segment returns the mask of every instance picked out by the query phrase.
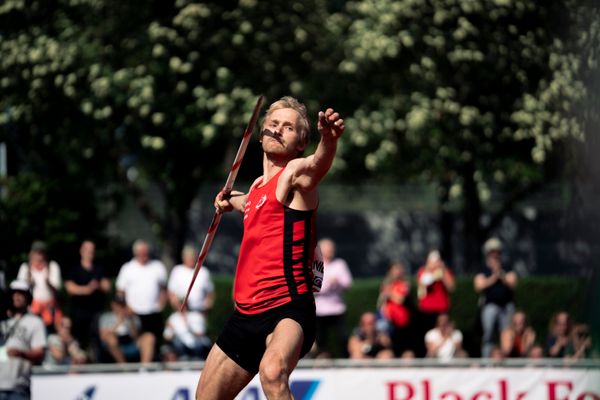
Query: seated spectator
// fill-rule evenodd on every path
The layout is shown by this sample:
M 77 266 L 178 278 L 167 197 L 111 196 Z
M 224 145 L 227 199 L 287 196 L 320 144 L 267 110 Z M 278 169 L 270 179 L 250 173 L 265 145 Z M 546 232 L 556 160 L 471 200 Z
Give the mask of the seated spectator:
M 571 331 L 571 339 L 567 347 L 566 352 L 567 358 L 574 360 L 584 358 L 592 358 L 596 355 L 593 353 L 592 340 L 590 334 L 588 325 L 580 323 L 575 323 Z
M 95 336 L 91 331 L 92 327 L 97 324 L 97 320 L 105 305 L 106 298 L 106 294 L 110 292 L 111 287 L 110 282 L 106 276 L 103 268 L 94 262 L 95 252 L 95 244 L 87 240 L 80 245 L 80 262 L 72 268 L 67 275 L 65 282 L 65 288 L 67 293 L 71 296 L 70 301 L 70 313 L 73 324 L 72 332 L 74 336 L 83 348 L 87 348 L 91 337 Z
M 448 314 L 440 314 L 437 320 L 436 327 L 427 332 L 425 336 L 425 343 L 427 350 L 427 357 L 436 358 L 442 361 L 448 361 L 454 358 L 460 357 L 464 357 L 465 353 L 462 349 L 462 344 L 463 336 L 460 330 L 454 329 L 454 324 L 450 319 Z
M 125 300 L 121 295 L 117 295 L 111 302 L 111 311 L 103 313 L 100 317 L 99 322 L 99 335 L 103 346 L 115 362 L 120 363 L 132 362 L 140 360 L 143 362 L 151 362 L 154 353 L 155 337 L 149 333 L 141 333 L 141 322 L 139 317 L 131 312 L 127 306 Z
M 378 330 L 376 322 L 376 315 L 371 312 L 365 312 L 360 319 L 359 326 L 355 328 L 348 342 L 348 351 L 351 359 L 360 359 L 373 358 L 386 359 L 393 358 L 392 344 L 387 332 Z
M 417 276 L 419 307 L 421 314 L 421 330 L 424 334 L 435 326 L 438 315 L 449 312 L 450 306 L 450 293 L 455 289 L 455 281 L 454 276 L 441 258 L 439 251 L 434 250 L 429 253 L 426 263 L 417 272 Z
M 196 259 L 196 249 L 192 246 L 185 246 L 182 251 L 182 264 L 177 265 L 173 268 L 169 277 L 168 286 L 168 295 L 171 306 L 174 310 L 179 310 L 184 299 L 193 276 Z M 194 286 L 188 298 L 187 305 L 187 310 L 205 313 L 212 308 L 215 299 L 214 286 L 210 276 L 210 271 L 203 265 L 198 273 Z
M 571 331 L 571 320 L 569 314 L 564 310 L 553 315 L 550 322 L 549 333 L 546 343 L 545 350 L 548 357 L 555 358 L 563 358 L 567 353 L 567 347 L 569 346 Z
M 405 268 L 400 262 L 394 262 L 390 266 L 381 286 L 378 301 L 379 308 L 382 316 L 389 322 L 394 352 L 397 355 L 401 355 L 405 350 L 414 348 L 413 344 L 413 336 L 410 329 L 411 315 L 410 309 L 408 306 L 410 290 L 410 284 L 406 277 Z
M 133 245 L 133 259 L 123 265 L 120 270 L 116 280 L 117 293 L 124 295 L 127 305 L 141 320 L 140 337 L 146 337 L 146 332 L 153 336 L 152 342 L 157 348 L 162 336 L 164 326 L 161 312 L 166 304 L 167 294 L 166 295 L 167 272 L 163 263 L 157 260 L 150 259 L 150 247 L 148 243 L 142 240 L 137 240 Z M 156 352 L 154 347 L 151 354 L 141 353 L 142 361 L 152 361 Z
M 491 360 L 493 365 L 500 365 L 505 359 L 504 355 L 500 347 L 495 345 L 493 345 L 490 350 L 490 353 L 488 358 Z
M 525 313 L 521 311 L 516 311 L 512 316 L 510 325 L 501 332 L 501 349 L 505 357 L 526 357 L 533 346 L 535 342 L 536 334 L 534 330 L 529 325 Z
M 44 363 L 47 365 L 61 365 L 82 364 L 86 362 L 86 356 L 76 340 L 71 333 L 72 325 L 70 318 L 64 316 L 58 324 L 57 322 L 56 333 L 48 335 L 48 349 Z
M 17 274 L 17 279 L 26 282 L 33 287 L 33 298 L 31 306 L 31 312 L 41 317 L 48 333 L 53 332 L 56 324 L 60 321 L 62 314 L 57 301 L 57 292 L 61 289 L 62 283 L 60 267 L 55 261 L 48 261 L 47 254 L 47 248 L 45 243 L 37 241 L 33 243 L 30 250 L 28 263 L 22 263 Z
M 533 359 L 539 359 L 544 358 L 544 350 L 542 346 L 536 344 L 531 347 L 527 356 L 527 357 Z
M 201 313 L 196 311 L 182 312 L 177 311 L 171 314 L 166 323 L 163 337 L 174 351 L 178 360 L 196 360 L 205 359 L 212 344 L 210 340 L 206 335 L 206 322 L 204 317 Z

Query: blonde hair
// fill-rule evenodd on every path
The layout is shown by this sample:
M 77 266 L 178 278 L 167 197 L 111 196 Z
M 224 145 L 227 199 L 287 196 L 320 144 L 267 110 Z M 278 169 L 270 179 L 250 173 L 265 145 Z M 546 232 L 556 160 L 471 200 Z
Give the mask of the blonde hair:
M 298 132 L 300 136 L 300 142 L 304 147 L 309 144 L 310 132 L 310 126 L 307 115 L 307 110 L 305 105 L 294 98 L 290 96 L 284 96 L 270 105 L 270 106 L 266 112 L 264 120 L 274 111 L 287 108 L 295 110 L 299 114 L 298 123 Z

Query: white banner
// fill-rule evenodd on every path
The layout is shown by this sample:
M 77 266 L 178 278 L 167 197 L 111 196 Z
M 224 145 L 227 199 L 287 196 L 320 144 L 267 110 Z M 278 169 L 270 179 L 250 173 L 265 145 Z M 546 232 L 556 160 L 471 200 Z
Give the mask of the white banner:
M 600 370 L 585 369 L 499 368 L 349 368 L 345 369 L 297 369 L 291 377 L 291 388 L 296 400 L 335 400 L 339 399 L 376 400 L 600 400 Z M 107 400 L 124 399 L 165 400 L 193 400 L 199 373 L 191 371 L 156 372 L 61 375 L 37 375 L 33 377 L 32 390 L 32 400 L 60 399 L 71 400 Z M 238 395 L 237 400 L 265 400 L 259 381 L 257 377 Z

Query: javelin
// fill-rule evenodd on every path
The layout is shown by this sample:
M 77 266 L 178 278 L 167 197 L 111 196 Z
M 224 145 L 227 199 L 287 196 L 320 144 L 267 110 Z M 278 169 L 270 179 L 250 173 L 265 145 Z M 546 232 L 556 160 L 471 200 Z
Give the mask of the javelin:
M 225 185 L 222 191 L 225 194 L 229 194 L 231 191 L 251 136 L 257 122 L 260 110 L 264 100 L 264 96 L 260 95 L 257 101 L 251 118 L 243 134 L 236 156 L 232 165 Z M 186 307 L 188 298 L 201 267 L 207 255 L 209 249 L 214 237 L 223 213 L 215 212 L 196 262 L 192 279 L 180 309 L 182 312 Z

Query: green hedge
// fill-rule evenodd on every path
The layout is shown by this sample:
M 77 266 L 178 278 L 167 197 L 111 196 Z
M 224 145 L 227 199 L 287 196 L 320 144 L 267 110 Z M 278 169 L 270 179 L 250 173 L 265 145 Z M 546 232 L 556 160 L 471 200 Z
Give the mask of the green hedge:
M 583 321 L 585 316 L 585 304 L 588 286 L 586 280 L 569 277 L 529 277 L 520 279 L 515 296 L 517 308 L 524 310 L 537 333 L 537 341 L 543 345 L 547 334 L 549 320 L 553 313 L 560 310 L 566 310 L 578 321 Z M 479 338 L 477 333 L 478 297 L 473 288 L 473 278 L 469 276 L 462 276 L 456 278 L 456 289 L 452 296 L 451 317 L 465 336 L 465 345 L 472 354 L 477 351 Z M 361 314 L 366 311 L 374 311 L 381 278 L 356 279 L 345 296 L 348 307 L 347 318 L 347 326 L 349 331 L 355 326 Z M 213 275 L 217 297 L 214 308 L 209 315 L 209 333 L 214 339 L 219 332 L 233 307 L 231 298 L 233 278 L 228 275 L 220 275 Z M 413 301 L 416 305 L 416 290 L 412 290 Z M 413 281 L 412 288 L 417 288 Z

